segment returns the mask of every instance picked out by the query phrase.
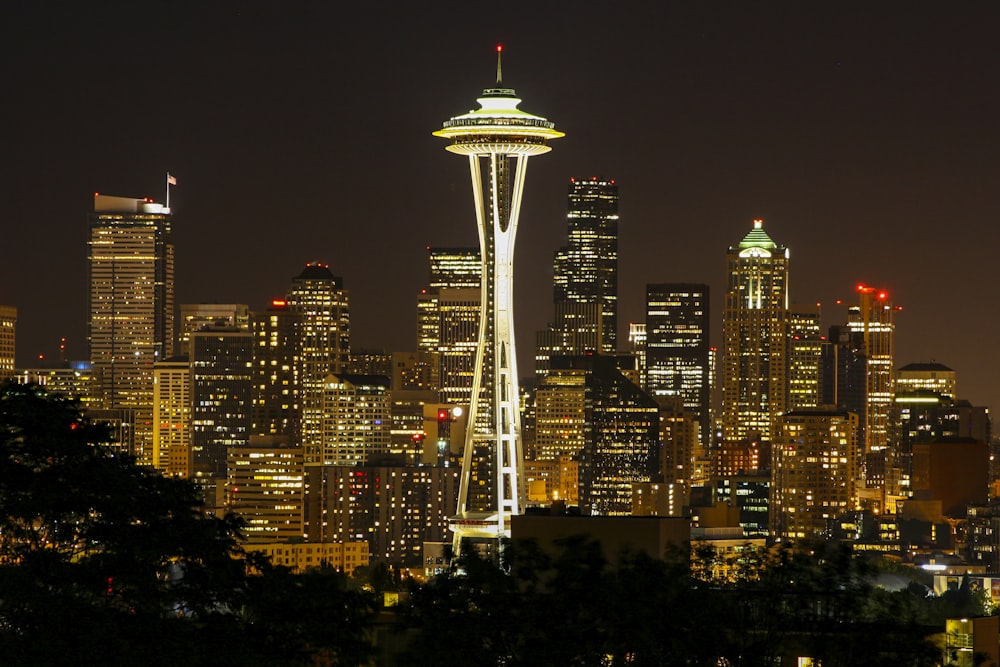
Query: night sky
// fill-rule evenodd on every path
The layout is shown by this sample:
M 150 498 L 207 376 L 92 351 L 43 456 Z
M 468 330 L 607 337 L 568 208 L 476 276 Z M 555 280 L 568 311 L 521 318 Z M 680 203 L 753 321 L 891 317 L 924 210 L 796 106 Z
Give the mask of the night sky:
M 604 175 L 620 183 L 620 325 L 642 320 L 646 282 L 707 282 L 713 287 L 713 342 L 719 343 L 727 247 L 739 241 L 759 216 L 774 240 L 791 248 L 791 300 L 823 303 L 824 326 L 842 321 L 858 281 L 889 290 L 897 306 L 896 364 L 935 360 L 956 369 L 960 397 L 1000 409 L 997 273 L 1000 163 L 1000 4 L 993 2 L 558 2 L 462 3 L 218 2 L 90 3 L 57 12 L 54 3 L 15 1 L 0 15 L 0 302 L 19 307 L 18 354 L 21 366 L 42 353 L 55 358 L 60 336 L 67 336 L 69 358 L 86 357 L 86 221 L 94 192 L 162 200 L 166 169 L 179 180 L 170 197 L 175 216 L 177 303 L 236 302 L 263 309 L 309 261 L 327 262 L 351 291 L 353 347 L 415 348 L 415 298 L 426 279 L 426 247 L 477 244 L 467 161 L 444 151 L 445 141 L 430 135 L 448 118 L 473 108 L 480 90 L 495 83 L 495 44 L 504 44 L 504 84 L 517 89 L 524 110 L 550 118 L 567 135 L 529 163 L 515 270 L 521 375 L 530 375 L 534 332 L 552 319 L 552 254 L 565 240 L 568 178 Z

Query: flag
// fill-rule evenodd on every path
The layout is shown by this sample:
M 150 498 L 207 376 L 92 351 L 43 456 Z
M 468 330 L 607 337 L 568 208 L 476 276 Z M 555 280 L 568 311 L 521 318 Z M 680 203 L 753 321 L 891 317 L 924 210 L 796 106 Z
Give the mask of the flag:
M 176 186 L 177 182 L 176 178 L 168 173 L 167 176 L 167 181 L 168 185 L 172 185 Z

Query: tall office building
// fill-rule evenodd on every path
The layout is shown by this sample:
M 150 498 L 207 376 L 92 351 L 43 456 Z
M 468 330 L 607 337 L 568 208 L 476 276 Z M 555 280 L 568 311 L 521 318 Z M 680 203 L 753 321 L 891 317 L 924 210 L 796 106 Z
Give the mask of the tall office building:
M 169 358 L 154 364 L 153 421 L 153 443 L 151 467 L 170 477 L 189 477 L 191 464 L 192 399 L 191 392 L 191 366 L 187 356 Z
M 523 464 L 516 349 L 513 322 L 513 254 L 528 157 L 549 152 L 546 141 L 563 136 L 548 119 L 517 109 L 520 101 L 513 89 L 503 88 L 498 47 L 497 84 L 478 97 L 480 108 L 448 119 L 434 135 L 451 140 L 446 150 L 469 158 L 482 261 L 481 305 L 484 311 L 481 317 L 469 421 L 463 461 L 458 507 L 453 525 L 455 554 L 460 552 L 463 537 L 499 540 L 510 535 L 510 516 L 521 513 L 526 491 L 522 486 Z
M 645 390 L 659 400 L 680 397 L 685 410 L 692 412 L 698 425 L 698 440 L 704 447 L 709 445 L 711 433 L 711 402 L 709 325 L 710 321 L 709 286 L 704 284 L 664 283 L 646 285 Z
M 204 489 L 206 506 L 213 509 L 222 506 L 224 502 L 223 486 L 227 475 L 227 457 L 230 449 L 248 446 L 251 422 L 253 339 L 251 332 L 224 327 L 214 329 L 203 329 L 191 334 L 191 397 L 192 401 L 191 478 Z
M 242 304 L 198 303 L 194 304 L 180 304 L 179 309 L 180 313 L 177 352 L 179 354 L 190 355 L 190 334 L 206 327 L 225 327 L 243 330 L 249 330 L 249 306 Z
M 350 341 L 350 322 L 348 293 L 341 278 L 333 275 L 327 265 L 311 262 L 294 278 L 286 299 L 288 308 L 302 317 L 299 332 L 300 340 L 299 379 L 301 386 L 301 432 L 306 464 L 322 462 L 323 403 L 325 382 L 329 373 L 342 373 L 349 363 Z
M 251 410 L 251 436 L 278 436 L 295 445 L 301 445 L 301 384 L 300 380 L 302 340 L 300 334 L 303 314 L 291 310 L 285 299 L 275 299 L 267 310 L 250 312 L 251 331 L 254 339 L 253 364 L 253 402 Z
M 427 246 L 429 271 L 427 286 L 418 297 L 417 351 L 434 353 L 438 355 L 438 385 L 441 401 L 468 404 L 471 395 L 479 328 L 482 266 L 479 249 L 475 248 Z
M 440 346 L 442 321 L 438 309 L 438 297 L 441 290 L 471 288 L 478 291 L 481 283 L 482 265 L 478 248 L 448 247 L 435 247 L 427 246 L 429 272 L 427 285 L 418 297 L 417 349 L 421 351 L 436 352 Z
M 775 243 L 763 229 L 763 220 L 755 219 L 751 230 L 738 245 L 730 247 L 727 256 L 728 283 L 723 320 L 723 437 L 730 441 L 761 438 L 771 440 L 774 420 L 784 412 L 786 405 L 786 376 L 789 249 Z
M 15 354 L 17 311 L 17 307 L 0 305 L 0 380 L 12 379 L 15 375 L 16 359 Z
M 568 188 L 568 244 L 556 252 L 554 262 L 554 301 L 557 305 L 568 303 L 598 304 L 596 327 L 598 334 L 596 353 L 613 354 L 617 351 L 618 297 L 618 187 L 613 179 L 594 177 L 590 179 L 571 179 Z M 583 354 L 587 350 L 578 350 L 569 354 Z
M 99 397 L 106 409 L 132 411 L 135 417 L 133 447 L 140 464 L 151 465 L 152 458 L 153 365 L 172 355 L 175 334 L 174 313 L 174 248 L 172 238 L 172 215 L 169 209 L 148 199 L 137 199 L 94 194 L 94 213 L 90 216 L 88 248 L 89 302 L 88 338 L 93 369 L 99 380 Z
M 793 304 L 788 311 L 788 359 L 787 410 L 819 406 L 822 381 L 822 359 L 824 339 L 821 333 L 820 312 L 820 304 Z
M 889 418 L 894 394 L 894 371 L 893 367 L 894 341 L 893 306 L 888 292 L 859 284 L 857 290 L 859 299 L 857 304 L 849 307 L 847 328 L 861 338 L 867 366 L 866 411 L 860 446 L 866 455 L 883 451 L 888 445 Z
M 549 358 L 588 354 L 615 354 L 617 346 L 618 196 L 618 187 L 613 180 L 594 177 L 589 180 L 570 179 L 568 194 L 568 221 L 567 244 L 556 252 L 554 258 L 554 319 L 546 329 L 536 333 L 535 372 L 539 381 L 549 370 Z

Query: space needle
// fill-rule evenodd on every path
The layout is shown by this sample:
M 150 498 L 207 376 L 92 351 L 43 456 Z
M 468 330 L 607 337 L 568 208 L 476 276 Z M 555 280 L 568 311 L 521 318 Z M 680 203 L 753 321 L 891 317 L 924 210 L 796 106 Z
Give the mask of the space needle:
M 502 87 L 501 46 L 497 47 L 497 86 L 485 89 L 477 100 L 480 108 L 448 119 L 434 135 L 451 140 L 446 150 L 469 157 L 473 195 L 478 225 L 482 266 L 480 317 L 477 348 L 457 510 L 449 523 L 453 534 L 453 553 L 459 556 L 464 538 L 497 541 L 510 536 L 510 517 L 522 513 L 525 502 L 517 365 L 513 319 L 513 254 L 528 157 L 551 151 L 546 141 L 564 136 L 548 119 L 517 109 L 521 101 L 513 89 Z

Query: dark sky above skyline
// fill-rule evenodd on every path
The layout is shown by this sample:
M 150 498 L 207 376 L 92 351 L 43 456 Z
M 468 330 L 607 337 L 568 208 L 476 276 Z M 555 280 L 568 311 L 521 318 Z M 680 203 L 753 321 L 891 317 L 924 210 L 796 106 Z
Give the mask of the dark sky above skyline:
M 258 309 L 282 294 L 306 261 L 326 261 L 351 291 L 353 346 L 411 349 L 415 346 L 415 296 L 426 280 L 426 247 L 477 243 L 467 164 L 430 134 L 447 118 L 475 107 L 475 97 L 494 80 L 496 43 L 504 43 L 504 82 L 524 98 L 521 108 L 547 117 L 566 133 L 549 154 L 530 160 L 516 259 L 517 321 L 522 376 L 529 374 L 534 332 L 551 319 L 552 253 L 565 242 L 566 187 L 570 177 L 607 176 L 621 184 L 620 291 L 622 327 L 643 318 L 644 285 L 649 282 L 708 282 L 713 289 L 713 341 L 719 344 L 726 252 L 760 216 L 773 240 L 790 247 L 792 301 L 822 303 L 824 324 L 840 323 L 858 281 L 886 289 L 903 309 L 897 316 L 896 365 L 934 359 L 958 371 L 959 394 L 977 404 L 1000 406 L 1000 357 L 993 336 L 1000 323 L 994 257 L 998 244 L 998 94 L 1000 6 L 995 3 L 635 2 L 450 3 L 220 3 L 96 3 L 57 12 L 50 3 L 16 2 L 0 20 L 0 213 L 4 222 L 0 302 L 19 306 L 18 361 L 56 354 L 59 336 L 67 336 L 70 358 L 86 357 L 86 223 L 94 192 L 161 199 L 166 169 L 179 179 L 170 197 L 175 216 L 177 302 L 239 302 Z

